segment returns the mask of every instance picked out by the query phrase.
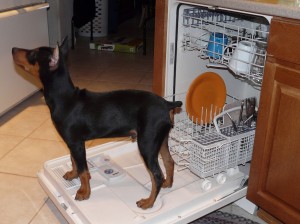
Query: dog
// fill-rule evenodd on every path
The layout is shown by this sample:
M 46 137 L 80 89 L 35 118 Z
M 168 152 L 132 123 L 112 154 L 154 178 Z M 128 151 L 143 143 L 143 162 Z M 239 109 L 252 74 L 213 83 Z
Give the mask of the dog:
M 174 162 L 170 154 L 168 147 L 168 138 L 169 132 L 172 126 L 174 111 L 182 106 L 182 102 L 178 101 L 170 102 L 159 96 L 147 91 L 131 90 L 123 90 L 107 92 L 93 92 L 75 87 L 71 79 L 67 68 L 65 56 L 68 49 L 66 39 L 59 47 L 58 43 L 55 48 L 45 47 L 40 47 L 32 50 L 17 48 L 12 48 L 12 53 L 15 64 L 19 66 L 34 76 L 40 79 L 46 103 L 49 108 L 52 120 L 58 132 L 70 150 L 70 157 L 72 164 L 72 170 L 67 172 L 63 177 L 70 181 L 75 178 L 80 178 L 81 185 L 75 196 L 75 200 L 84 200 L 90 197 L 91 191 L 89 182 L 91 177 L 87 165 L 85 146 L 85 141 L 97 138 L 108 137 L 128 136 L 137 139 L 138 148 L 146 167 L 149 172 L 152 185 L 151 193 L 149 197 L 136 202 L 138 207 L 145 209 L 152 207 L 161 188 L 171 187 L 173 183 L 174 167 Z M 158 156 L 160 152 L 166 172 L 165 178 L 158 162 Z

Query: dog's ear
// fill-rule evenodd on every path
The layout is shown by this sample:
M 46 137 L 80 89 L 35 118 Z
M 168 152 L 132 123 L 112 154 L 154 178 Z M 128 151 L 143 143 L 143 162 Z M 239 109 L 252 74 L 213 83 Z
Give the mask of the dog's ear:
M 68 36 L 66 36 L 63 40 L 61 46 L 60 44 L 59 49 L 63 56 L 66 57 L 69 49 L 68 44 Z
M 57 45 L 55 49 L 54 49 L 50 59 L 49 66 L 51 71 L 53 71 L 57 69 L 59 62 L 59 46 Z

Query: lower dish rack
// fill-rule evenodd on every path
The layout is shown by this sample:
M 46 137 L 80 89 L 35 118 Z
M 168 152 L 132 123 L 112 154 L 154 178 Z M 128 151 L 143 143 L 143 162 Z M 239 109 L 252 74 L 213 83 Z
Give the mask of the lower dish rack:
M 217 181 L 221 184 L 226 181 L 226 177 L 219 174 L 226 172 L 232 168 L 234 168 L 251 160 L 255 134 L 255 122 L 247 122 L 237 125 L 236 130 L 232 125 L 232 123 L 226 122 L 224 117 L 229 113 L 236 113 L 241 107 L 235 107 L 229 110 L 225 110 L 214 118 L 214 122 L 212 124 L 204 125 L 199 125 L 192 122 L 187 113 L 183 112 L 175 115 L 174 126 L 169 135 L 169 147 L 174 160 L 177 165 L 179 170 L 188 168 L 192 172 L 201 178 L 205 178 L 217 176 Z

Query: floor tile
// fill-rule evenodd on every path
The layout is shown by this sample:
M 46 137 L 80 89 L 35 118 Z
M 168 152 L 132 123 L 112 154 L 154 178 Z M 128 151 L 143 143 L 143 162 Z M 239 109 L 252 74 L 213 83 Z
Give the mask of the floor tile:
M 2 158 L 9 152 L 18 144 L 25 138 L 22 137 L 14 136 L 4 135 L 0 134 L 0 162 Z
M 98 69 L 92 65 L 88 65 L 90 66 L 75 66 L 70 68 L 69 71 L 72 78 L 79 78 L 85 80 L 95 80 L 99 75 L 100 74 L 105 70 L 103 69 Z
M 50 140 L 59 141 L 63 141 L 63 140 L 60 136 L 56 130 L 56 129 L 50 117 L 48 120 L 47 120 L 40 126 L 29 135 L 30 138 L 39 139 Z
M 17 105 L 6 113 L 1 116 L 0 119 L 0 126 L 1 126 L 5 123 L 24 111 L 29 111 L 37 113 L 49 113 L 49 110 L 46 104 L 44 99 L 43 94 L 41 91 L 39 91 L 30 96 L 30 97 L 19 104 Z
M 35 93 L 32 97 L 20 105 L 20 107 L 24 108 L 24 110 L 39 113 L 48 113 L 49 115 L 49 109 L 45 102 L 45 101 L 42 90 L 41 92 L 40 90 L 39 92 Z
M 30 110 L 25 110 L 21 113 L 19 113 L 12 118 L 7 122 L 0 126 L 0 134 L 1 134 L 26 137 L 42 124 L 44 122 L 48 119 L 49 119 L 49 113 L 38 112 Z
M 60 212 L 55 206 L 53 202 L 49 199 L 48 198 L 46 202 L 36 216 L 33 219 L 30 223 L 31 224 L 68 224 L 68 223 L 65 218 L 64 218 Z
M 23 141 L 15 148 L 11 151 L 4 157 L 0 161 L 0 172 L 13 174 L 34 177 L 36 177 L 36 173 L 43 167 L 44 162 L 64 155 L 69 154 L 69 150 L 67 148 L 64 143 L 55 141 L 43 140 L 27 138 L 27 139 Z
M 136 88 L 136 84 L 128 83 L 114 83 L 102 81 L 95 81 L 88 85 L 87 88 L 88 89 L 92 91 L 102 91 L 100 92 L 107 91 L 119 90 L 130 89 L 134 89 Z
M 131 69 L 122 69 L 122 70 L 118 68 L 110 68 L 105 71 L 100 75 L 98 76 L 96 80 L 99 81 L 104 81 L 112 83 L 116 82 L 119 83 L 139 83 L 142 79 L 144 75 L 143 71 L 138 71 Z
M 93 80 L 89 80 L 78 78 L 72 78 L 72 80 L 75 86 L 81 88 L 79 89 L 83 89 L 87 88 L 90 83 L 94 81 Z
M 140 84 L 143 84 L 152 85 L 153 79 L 153 73 L 151 72 L 145 72 L 141 80 L 140 79 Z
M 145 57 L 147 56 L 140 55 L 139 57 L 133 58 L 131 59 L 133 60 L 123 61 L 122 61 L 120 66 L 121 66 L 122 69 L 133 69 L 137 71 L 140 71 L 149 72 L 153 71 L 153 65 L 152 61 L 149 60 Z
M 142 84 L 137 84 L 134 88 L 134 89 L 146 91 L 152 92 L 153 90 L 152 85 Z
M 0 203 L 1 219 L 0 224 L 24 224 L 29 223 L 32 218 L 33 218 L 43 205 L 47 198 L 47 196 L 41 187 L 36 178 L 31 178 L 18 176 L 14 175 L 4 174 L 0 173 L 0 199 L 1 197 Z

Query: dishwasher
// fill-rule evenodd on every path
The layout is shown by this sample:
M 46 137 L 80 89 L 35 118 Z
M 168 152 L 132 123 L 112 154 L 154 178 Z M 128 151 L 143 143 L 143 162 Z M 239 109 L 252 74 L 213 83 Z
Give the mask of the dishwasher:
M 259 114 L 259 102 L 271 17 L 203 5 L 195 5 L 180 1 L 170 0 L 168 8 L 167 49 L 165 84 L 165 98 L 171 101 L 180 99 L 183 103 L 182 110 L 177 112 L 174 117 L 174 124 L 169 136 L 169 148 L 175 162 L 174 181 L 172 188 L 161 190 L 153 207 L 146 210 L 139 209 L 134 202 L 148 196 L 151 189 L 150 178 L 139 154 L 136 143 L 129 141 L 119 141 L 97 146 L 87 150 L 87 159 L 91 177 L 91 198 L 84 201 L 73 200 L 80 183 L 77 179 L 68 182 L 61 177 L 71 168 L 70 156 L 66 156 L 45 162 L 43 169 L 38 172 L 38 179 L 49 196 L 68 222 L 75 223 L 187 223 L 246 196 L 248 177 L 255 135 L 256 118 Z

